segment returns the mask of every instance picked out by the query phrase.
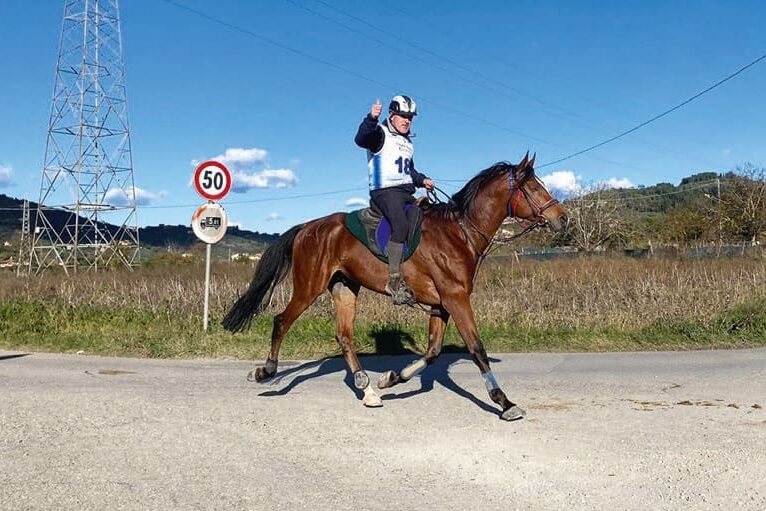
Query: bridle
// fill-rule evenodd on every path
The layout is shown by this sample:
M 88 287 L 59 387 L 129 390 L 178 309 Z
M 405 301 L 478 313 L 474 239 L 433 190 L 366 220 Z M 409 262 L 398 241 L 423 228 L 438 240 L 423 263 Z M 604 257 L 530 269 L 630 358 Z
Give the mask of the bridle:
M 510 194 L 507 206 L 507 216 L 511 218 L 516 218 L 514 211 L 514 196 L 519 197 L 523 197 L 527 202 L 535 217 L 535 221 L 531 222 L 518 233 L 513 235 L 502 242 L 505 243 L 522 236 L 541 226 L 544 226 L 548 222 L 543 213 L 560 202 L 551 195 L 551 199 L 541 205 L 523 186 L 527 179 L 534 175 L 534 171 L 525 170 L 520 177 L 516 177 L 516 167 L 511 167 L 509 171 L 509 188 Z M 477 270 L 481 263 L 488 253 L 493 241 L 478 228 L 470 218 L 466 216 L 458 222 L 461 227 L 468 242 L 479 255 L 479 262 L 477 266 Z M 468 234 L 463 224 L 464 219 L 473 230 L 477 232 L 486 243 L 486 247 L 484 251 L 478 249 L 471 238 Z M 543 184 L 538 181 L 539 184 L 545 188 Z
M 515 167 L 509 171 L 509 188 L 510 194 L 507 206 L 507 216 L 511 218 L 516 218 L 514 211 L 514 196 L 523 197 L 527 202 L 535 217 L 535 221 L 528 226 L 520 233 L 514 236 L 514 238 L 527 233 L 535 228 L 546 224 L 547 220 L 544 216 L 544 212 L 548 209 L 560 203 L 551 194 L 551 199 L 541 205 L 523 186 L 524 182 L 535 174 L 533 171 L 524 170 L 519 178 L 516 177 Z M 538 183 L 543 187 L 542 183 Z

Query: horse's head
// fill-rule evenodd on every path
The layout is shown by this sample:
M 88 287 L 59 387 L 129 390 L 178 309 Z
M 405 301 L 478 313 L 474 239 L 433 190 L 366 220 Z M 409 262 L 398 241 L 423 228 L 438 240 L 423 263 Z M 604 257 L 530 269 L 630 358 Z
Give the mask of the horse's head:
M 550 193 L 534 172 L 535 155 L 530 159 L 528 153 L 522 161 L 511 169 L 509 173 L 510 198 L 508 202 L 508 217 L 526 220 L 538 225 L 547 224 L 555 231 L 561 230 L 567 223 L 566 212 L 560 204 Z

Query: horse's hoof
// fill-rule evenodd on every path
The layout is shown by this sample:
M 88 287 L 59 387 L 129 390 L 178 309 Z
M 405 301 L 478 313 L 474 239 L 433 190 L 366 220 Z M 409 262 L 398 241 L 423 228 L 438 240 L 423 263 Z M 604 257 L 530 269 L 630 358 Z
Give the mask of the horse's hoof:
M 364 406 L 374 408 L 383 406 L 383 402 L 378 395 L 371 391 L 369 392 L 365 392 L 365 394 L 362 401 Z
M 261 383 L 266 381 L 272 378 L 275 373 L 268 373 L 265 367 L 259 367 L 250 371 L 247 376 L 247 380 L 250 382 L 256 382 Z
M 516 405 L 515 405 L 510 408 L 502 412 L 501 419 L 508 421 L 513 421 L 521 419 L 525 417 L 527 413 L 523 409 Z
M 377 385 L 379 389 L 384 389 L 392 387 L 397 378 L 396 373 L 392 370 L 388 370 L 380 375 L 378 380 Z

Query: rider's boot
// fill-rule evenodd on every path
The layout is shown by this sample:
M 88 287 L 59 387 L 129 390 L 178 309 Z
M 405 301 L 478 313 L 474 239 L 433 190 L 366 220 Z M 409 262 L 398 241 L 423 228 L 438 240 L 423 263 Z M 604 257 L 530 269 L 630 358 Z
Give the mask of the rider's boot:
M 386 286 L 385 291 L 392 296 L 393 303 L 397 305 L 416 303 L 413 291 L 407 285 L 402 273 L 402 262 L 403 244 L 389 241 L 388 246 L 389 274 L 389 280 Z

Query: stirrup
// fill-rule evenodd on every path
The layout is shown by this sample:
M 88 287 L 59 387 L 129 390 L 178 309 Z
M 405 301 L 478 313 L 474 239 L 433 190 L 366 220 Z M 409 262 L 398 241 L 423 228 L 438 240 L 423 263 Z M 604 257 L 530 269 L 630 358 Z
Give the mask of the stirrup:
M 392 297 L 393 304 L 397 305 L 409 305 L 417 303 L 413 292 L 406 283 L 401 274 L 392 274 L 384 290 Z

